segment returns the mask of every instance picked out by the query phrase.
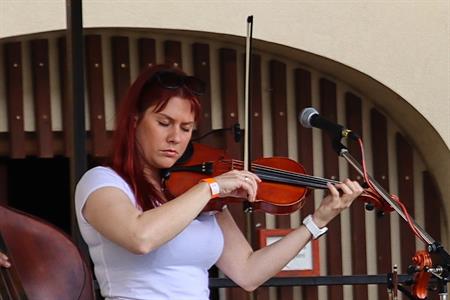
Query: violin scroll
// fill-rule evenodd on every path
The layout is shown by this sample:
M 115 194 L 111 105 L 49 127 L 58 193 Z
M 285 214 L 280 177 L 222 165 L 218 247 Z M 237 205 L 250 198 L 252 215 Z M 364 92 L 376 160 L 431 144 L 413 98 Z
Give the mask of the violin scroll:
M 364 201 L 366 204 L 366 208 L 367 210 L 371 210 L 375 209 L 379 212 L 385 213 L 389 213 L 393 211 L 394 209 L 385 201 L 379 197 L 378 193 L 371 188 L 372 187 L 366 187 L 364 191 L 359 197 L 358 200 Z

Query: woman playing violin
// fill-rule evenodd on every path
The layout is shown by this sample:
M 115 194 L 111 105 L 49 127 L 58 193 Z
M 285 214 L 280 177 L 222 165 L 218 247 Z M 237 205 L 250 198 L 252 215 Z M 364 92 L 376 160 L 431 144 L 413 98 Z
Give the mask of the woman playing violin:
M 234 170 L 200 182 L 178 197 L 171 199 L 161 186 L 161 170 L 171 167 L 181 156 L 189 143 L 200 109 L 198 96 L 203 90 L 202 81 L 187 75 L 180 70 L 161 65 L 149 68 L 140 75 L 130 88 L 119 112 L 112 151 L 111 162 L 107 167 L 96 167 L 86 172 L 77 185 L 75 196 L 77 217 L 82 235 L 88 246 L 102 294 L 107 299 L 209 299 L 208 278 L 208 269 L 215 264 L 226 275 L 245 290 L 252 291 L 282 269 L 312 237 L 310 230 L 303 224 L 276 243 L 255 251 L 251 247 L 226 208 L 216 213 L 202 213 L 203 209 L 207 203 L 217 197 L 234 197 L 255 201 L 260 178 L 251 172 Z M 329 192 L 310 219 L 316 227 L 323 228 L 355 199 L 363 190 L 358 183 L 347 179 L 342 183 L 328 186 Z

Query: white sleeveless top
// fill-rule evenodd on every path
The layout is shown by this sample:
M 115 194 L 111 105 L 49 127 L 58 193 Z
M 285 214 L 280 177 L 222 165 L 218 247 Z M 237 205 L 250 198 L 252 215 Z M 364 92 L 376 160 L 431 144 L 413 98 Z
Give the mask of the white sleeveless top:
M 157 249 L 145 255 L 136 255 L 110 241 L 95 230 L 86 220 L 81 213 L 88 197 L 95 190 L 102 187 L 115 187 L 121 189 L 138 209 L 136 200 L 128 184 L 112 169 L 103 167 L 97 167 L 86 172 L 77 185 L 75 195 L 76 215 L 82 237 L 88 245 L 91 258 L 94 263 L 94 271 L 100 287 L 102 296 L 108 299 L 146 299 L 150 300 L 169 299 L 191 300 L 209 299 L 208 276 L 208 270 L 219 258 L 223 249 L 223 235 L 214 215 L 208 214 L 202 214 L 198 217 L 186 228 L 174 238 Z

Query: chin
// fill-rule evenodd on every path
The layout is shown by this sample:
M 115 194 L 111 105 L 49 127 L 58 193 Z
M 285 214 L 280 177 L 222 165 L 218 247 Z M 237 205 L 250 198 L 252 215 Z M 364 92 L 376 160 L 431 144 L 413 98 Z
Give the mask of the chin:
M 165 159 L 161 159 L 158 163 L 158 167 L 162 169 L 167 169 L 171 167 L 175 164 L 178 159 L 168 158 L 163 158 Z

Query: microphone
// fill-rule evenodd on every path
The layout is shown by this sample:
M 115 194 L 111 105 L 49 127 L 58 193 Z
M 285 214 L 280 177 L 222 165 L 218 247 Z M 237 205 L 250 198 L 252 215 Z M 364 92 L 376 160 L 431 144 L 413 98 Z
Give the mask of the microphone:
M 327 131 L 334 138 L 342 139 L 343 137 L 347 137 L 354 140 L 358 140 L 359 136 L 350 130 L 345 128 L 341 125 L 337 124 L 326 119 L 321 116 L 320 115 L 317 110 L 312 107 L 307 107 L 298 115 L 298 119 L 302 126 L 307 128 L 311 128 L 313 127 L 322 129 Z

